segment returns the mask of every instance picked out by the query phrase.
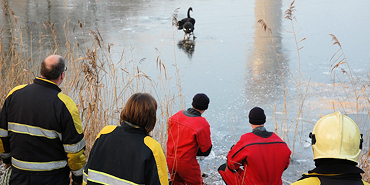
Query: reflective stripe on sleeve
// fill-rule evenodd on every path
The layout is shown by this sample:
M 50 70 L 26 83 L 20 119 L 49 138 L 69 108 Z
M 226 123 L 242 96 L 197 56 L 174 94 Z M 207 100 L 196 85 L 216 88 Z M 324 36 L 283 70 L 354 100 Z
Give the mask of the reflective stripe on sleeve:
M 60 161 L 42 162 L 27 162 L 18 160 L 12 157 L 11 162 L 12 160 L 12 165 L 17 168 L 24 170 L 33 171 L 49 171 L 58 169 L 63 168 L 67 166 L 67 162 L 66 160 Z
M 88 173 L 87 180 L 90 181 L 103 184 L 118 185 L 138 185 L 138 184 L 122 179 L 116 177 L 112 175 L 102 172 L 97 171 L 90 169 L 88 169 Z
M 33 136 L 45 137 L 51 139 L 60 138 L 58 139 L 62 140 L 62 135 L 59 133 L 53 130 L 49 130 L 38 127 L 21 124 L 17 123 L 9 122 L 8 125 L 8 130 L 16 133 L 32 135 Z
M 0 137 L 7 137 L 8 135 L 8 130 L 2 129 L 0 127 Z
M 87 183 L 87 178 L 88 176 L 84 170 L 83 173 L 83 181 L 86 185 Z
M 84 167 L 78 170 L 73 171 L 72 169 L 72 171 L 73 175 L 78 176 L 79 176 L 83 175 L 83 171 Z
M 0 153 L 0 157 L 4 159 L 11 157 L 11 153 Z
M 63 144 L 64 148 L 64 150 L 68 153 L 76 153 L 78 152 L 85 147 L 86 143 L 85 139 L 83 138 L 81 141 L 76 144 L 71 145 L 69 144 Z

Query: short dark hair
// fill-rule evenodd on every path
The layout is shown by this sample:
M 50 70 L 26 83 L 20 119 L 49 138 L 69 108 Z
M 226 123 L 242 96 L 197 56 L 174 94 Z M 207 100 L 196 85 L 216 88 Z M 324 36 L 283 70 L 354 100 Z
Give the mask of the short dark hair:
M 65 62 L 63 58 L 61 57 L 59 57 L 58 63 L 56 65 L 52 65 L 50 69 L 47 68 L 45 63 L 45 59 L 44 61 L 42 61 L 41 65 L 40 74 L 44 77 L 49 80 L 53 80 L 58 79 L 58 78 L 65 70 Z
M 142 127 L 145 128 L 147 136 L 154 128 L 156 123 L 156 119 L 157 103 L 153 96 L 148 93 L 134 93 L 128 100 L 120 115 L 120 122 L 125 121 Z

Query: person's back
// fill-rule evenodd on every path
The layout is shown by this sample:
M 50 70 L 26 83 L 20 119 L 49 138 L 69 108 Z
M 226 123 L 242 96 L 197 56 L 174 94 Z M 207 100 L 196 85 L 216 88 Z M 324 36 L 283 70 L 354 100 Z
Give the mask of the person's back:
M 242 135 L 239 141 L 232 147 L 227 156 L 227 163 L 219 167 L 219 172 L 227 185 L 240 185 L 238 184 L 250 185 L 258 184 L 267 185 L 271 184 L 278 185 L 283 183 L 281 177 L 284 171 L 288 166 L 290 162 L 290 156 L 291 152 L 286 143 L 278 136 L 272 132 L 268 132 L 263 126 L 265 122 L 265 116 L 263 110 L 258 107 L 254 107 L 249 114 L 251 125 L 254 131 Z
M 208 146 L 209 148 L 208 138 L 200 138 L 202 137 L 206 137 L 211 134 L 207 132 L 210 130 L 210 126 L 204 117 L 199 116 L 197 117 L 190 117 L 186 111 L 180 111 L 168 119 L 169 126 L 168 124 L 169 135 L 167 145 L 167 156 L 175 158 L 181 160 L 195 160 L 196 156 L 199 146 Z M 201 132 L 205 132 L 205 134 L 201 134 Z
M 198 93 L 193 97 L 192 108 L 187 109 L 189 110 L 180 111 L 168 119 L 168 127 L 167 154 L 166 158 L 171 180 L 173 185 L 184 184 L 192 185 L 193 184 L 203 184 L 203 180 L 201 174 L 201 170 L 196 158 L 196 156 L 208 156 L 212 147 L 210 128 L 209 123 L 201 115 L 208 107 L 209 99 L 204 93 Z
M 168 185 L 168 176 L 165 156 L 160 144 L 148 134 L 154 129 L 156 121 L 157 104 L 154 98 L 148 93 L 135 93 L 130 97 L 121 113 L 120 118 L 121 126 L 117 126 L 109 125 L 103 128 L 98 135 L 91 150 L 87 164 L 84 170 L 84 183 L 89 185 L 98 184 L 139 184 L 162 185 Z
M 65 157 L 65 153 L 61 140 L 75 139 L 73 138 L 62 138 L 61 134 L 67 129 L 62 120 L 72 120 L 71 115 L 65 113 L 68 109 L 62 100 L 58 98 L 58 91 L 53 89 L 48 88 L 38 84 L 36 80 L 34 84 L 28 85 L 10 95 L 11 102 L 6 108 L 8 111 L 8 122 L 9 138 L 11 138 L 10 147 L 13 160 L 13 164 L 17 168 L 17 163 L 20 161 L 62 161 Z M 26 135 L 21 133 L 28 130 Z M 34 138 L 33 134 L 39 136 Z M 22 168 L 22 164 L 20 164 L 19 168 Z M 62 99 L 67 101 L 70 99 Z M 82 135 L 79 140 L 82 140 Z
M 3 141 L 1 156 L 5 164 L 12 164 L 12 174 L 10 180 L 10 184 L 30 184 L 34 183 L 39 184 L 46 182 L 50 184 L 69 184 L 69 172 L 73 172 L 74 183 L 82 183 L 82 168 L 85 163 L 85 157 L 84 153 L 85 143 L 82 126 L 78 111 L 76 106 L 72 99 L 62 93 L 58 85 L 62 82 L 64 75 L 64 65 L 58 67 L 63 69 L 62 75 L 59 72 L 58 80 L 50 80 L 40 77 L 36 77 L 33 84 L 17 86 L 7 96 L 2 110 L 0 116 L 0 128 L 9 132 L 0 132 L 2 143 Z M 43 63 L 41 69 L 46 70 L 46 63 L 59 59 L 58 65 L 65 62 L 58 56 L 49 56 Z
M 145 135 L 145 128 L 138 128 L 129 123 L 123 122 L 121 126 L 114 126 L 112 125 L 104 127 L 97 138 L 91 151 L 85 172 L 88 176 L 88 182 L 85 184 L 101 184 L 99 183 L 94 183 L 97 181 L 109 183 L 115 182 L 119 184 L 123 182 L 123 181 L 140 184 L 168 184 L 167 169 L 164 153 L 159 143 L 149 136 Z M 101 172 L 110 175 L 101 176 Z M 104 177 L 105 178 L 98 178 L 97 175 Z

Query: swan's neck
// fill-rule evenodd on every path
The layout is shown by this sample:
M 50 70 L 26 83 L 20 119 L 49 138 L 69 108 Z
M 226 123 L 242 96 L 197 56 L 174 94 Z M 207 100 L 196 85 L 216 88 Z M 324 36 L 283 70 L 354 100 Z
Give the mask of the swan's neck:
M 188 9 L 187 16 L 188 18 L 192 18 L 190 16 L 190 11 L 192 10 Z

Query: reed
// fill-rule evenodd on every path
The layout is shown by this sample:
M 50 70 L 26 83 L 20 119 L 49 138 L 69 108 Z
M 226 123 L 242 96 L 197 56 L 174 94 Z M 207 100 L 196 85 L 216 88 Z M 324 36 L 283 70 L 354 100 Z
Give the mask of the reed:
M 298 91 L 296 95 L 294 95 L 297 99 L 297 105 L 295 105 L 296 109 L 290 110 L 288 111 L 289 102 L 288 97 L 290 95 L 285 81 L 287 80 L 283 71 L 283 66 L 280 64 L 283 62 L 288 63 L 286 59 L 278 54 L 276 48 L 272 35 L 272 30 L 268 26 L 262 18 L 256 22 L 261 25 L 262 29 L 269 34 L 269 36 L 274 53 L 281 73 L 284 96 L 284 99 L 281 112 L 282 112 L 280 119 L 278 119 L 279 115 L 276 114 L 277 110 L 281 110 L 277 106 L 273 114 L 275 122 L 275 132 L 279 134 L 291 147 L 292 151 L 292 159 L 294 158 L 299 128 L 301 126 L 303 126 L 303 111 L 307 94 L 309 88 L 310 80 L 306 82 L 301 73 L 301 63 L 300 50 L 305 47 L 299 45 L 307 38 L 305 38 L 298 40 L 298 32 L 295 27 L 296 21 L 294 14 L 295 10 L 294 1 L 289 5 L 291 6 L 285 11 L 284 17 L 291 22 L 292 31 L 288 31 L 293 35 L 295 43 L 298 61 L 298 66 L 296 66 L 291 62 L 292 66 L 295 66 L 295 71 L 287 70 L 289 74 L 290 80 L 292 80 L 295 87 Z M 294 131 L 292 136 L 289 131 L 293 129 Z M 289 120 L 290 116 L 295 118 L 293 120 Z M 306 86 L 305 89 L 301 86 Z M 289 140 L 293 137 L 292 141 Z M 298 76 L 294 75 L 298 73 Z M 279 120 L 281 121 L 279 124 Z
M 172 92 L 170 88 L 170 79 L 165 62 L 158 56 L 155 61 L 136 60 L 135 58 L 127 59 L 125 51 L 116 51 L 113 43 L 106 43 L 98 30 L 87 30 L 83 22 L 78 21 L 78 26 L 73 28 L 69 26 L 70 21 L 67 12 L 64 21 L 56 23 L 46 22 L 38 28 L 40 30 L 37 43 L 30 44 L 35 35 L 28 35 L 23 24 L 7 4 L 3 2 L 4 15 L 7 19 L 7 24 L 3 25 L 0 35 L 0 80 L 0 104 L 2 105 L 8 92 L 17 85 L 30 83 L 39 73 L 39 65 L 46 56 L 52 54 L 58 54 L 66 59 L 68 68 L 66 77 L 61 86 L 62 92 L 68 95 L 76 102 L 84 128 L 86 143 L 87 156 L 99 131 L 106 125 L 119 125 L 119 115 L 127 99 L 135 92 L 147 92 L 152 94 L 158 102 L 158 120 L 155 128 L 151 134 L 164 148 L 167 137 L 166 129 L 168 117 L 172 115 L 174 107 L 177 103 L 179 97 L 177 92 Z M 156 65 L 158 72 L 153 76 L 149 76 L 142 69 L 144 65 Z M 80 40 L 74 40 L 75 37 L 84 38 Z
M 324 85 L 325 90 L 330 89 L 324 104 L 331 104 L 331 107 L 327 106 L 322 108 L 330 108 L 334 110 L 339 110 L 347 114 L 352 114 L 357 115 L 355 120 L 359 125 L 360 130 L 364 135 L 364 145 L 362 154 L 359 161 L 359 166 L 364 170 L 363 179 L 370 182 L 370 167 L 369 160 L 370 154 L 369 150 L 370 138 L 368 130 L 369 126 L 365 125 L 369 118 L 369 110 L 370 104 L 369 93 L 369 79 L 362 79 L 352 70 L 339 40 L 334 34 L 329 34 L 332 39 L 334 45 L 339 47 L 330 60 L 331 65 L 329 71 L 331 74 L 332 85 Z M 304 48 L 301 44 L 307 38 L 298 39 L 298 31 L 296 31 L 296 18 L 294 14 L 295 11 L 294 0 L 285 12 L 284 18 L 291 22 L 292 31 L 288 32 L 293 34 L 296 48 L 298 64 L 294 72 L 288 71 L 290 79 L 286 79 L 282 73 L 284 97 L 284 104 L 279 108 L 276 104 L 274 110 L 275 132 L 279 134 L 291 147 L 293 161 L 295 155 L 296 143 L 303 143 L 302 138 L 302 134 L 305 128 L 305 122 L 309 123 L 306 129 L 311 129 L 315 123 L 308 121 L 304 121 L 304 113 L 307 115 L 305 111 L 305 102 L 310 100 L 309 94 L 312 90 L 310 79 L 305 80 L 301 73 L 301 62 L 300 50 Z M 287 62 L 285 58 L 276 53 L 276 48 L 271 34 L 273 30 L 271 30 L 262 18 L 256 22 L 261 25 L 262 29 L 269 34 L 272 46 L 281 71 L 282 66 L 280 66 L 281 61 Z M 287 99 L 289 92 L 284 80 L 292 80 L 298 90 L 298 94 L 296 96 L 298 100 L 293 102 Z M 299 142 L 297 139 L 299 132 L 301 133 L 301 139 Z M 295 107 L 295 109 L 288 111 L 288 107 Z M 276 112 L 282 112 L 281 120 L 278 114 Z M 291 105 L 295 102 L 298 102 L 298 105 Z M 318 118 L 324 115 L 317 115 Z M 289 138 L 294 138 L 290 142 Z M 365 118 L 362 117 L 365 113 Z M 324 89 L 319 89 L 319 91 Z
M 369 150 L 369 143 L 370 136 L 368 131 L 369 127 L 366 123 L 368 122 L 370 113 L 369 110 L 370 104 L 369 93 L 369 79 L 363 79 L 358 76 L 351 68 L 347 59 L 345 53 L 339 40 L 334 34 L 329 34 L 332 39 L 334 45 L 339 47 L 337 51 L 336 51 L 331 58 L 331 76 L 333 80 L 333 87 L 336 87 L 336 91 L 342 92 L 342 96 L 337 97 L 333 102 L 333 109 L 341 109 L 345 111 L 345 113 L 358 115 L 355 118 L 355 122 L 358 124 L 360 131 L 364 134 L 363 139 L 364 137 L 363 151 L 360 157 L 359 161 L 359 165 L 365 172 L 363 175 L 363 179 L 368 182 L 370 181 L 370 166 L 369 159 L 370 155 Z M 363 117 L 364 113 L 366 115 L 364 119 Z

